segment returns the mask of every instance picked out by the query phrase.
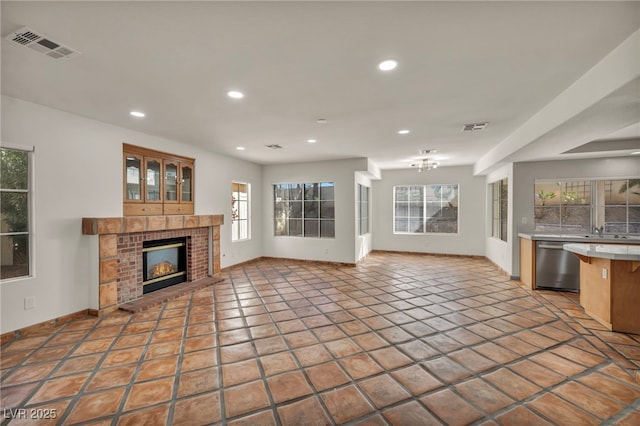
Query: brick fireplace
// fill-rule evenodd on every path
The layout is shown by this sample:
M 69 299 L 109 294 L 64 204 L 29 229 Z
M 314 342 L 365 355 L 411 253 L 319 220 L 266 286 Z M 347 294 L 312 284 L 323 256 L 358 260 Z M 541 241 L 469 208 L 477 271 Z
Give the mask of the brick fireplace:
M 117 309 L 119 305 L 138 299 L 143 295 L 143 242 L 148 241 L 184 237 L 187 242 L 187 283 L 205 279 L 220 272 L 220 260 L 219 231 L 223 221 L 223 215 L 174 215 L 168 216 L 123 217 L 111 218 L 82 218 L 82 230 L 84 235 L 94 235 L 98 237 L 98 301 L 100 314 L 110 312 Z

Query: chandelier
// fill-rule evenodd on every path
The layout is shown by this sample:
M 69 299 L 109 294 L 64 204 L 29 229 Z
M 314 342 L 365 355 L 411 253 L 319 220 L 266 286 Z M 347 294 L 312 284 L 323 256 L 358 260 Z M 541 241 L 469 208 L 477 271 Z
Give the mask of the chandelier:
M 430 158 L 423 158 L 417 163 L 411 164 L 412 167 L 417 167 L 418 172 L 429 171 L 438 167 L 440 163 Z M 428 149 L 426 150 L 420 150 L 419 153 L 423 155 L 428 154 L 432 154 L 437 151 Z

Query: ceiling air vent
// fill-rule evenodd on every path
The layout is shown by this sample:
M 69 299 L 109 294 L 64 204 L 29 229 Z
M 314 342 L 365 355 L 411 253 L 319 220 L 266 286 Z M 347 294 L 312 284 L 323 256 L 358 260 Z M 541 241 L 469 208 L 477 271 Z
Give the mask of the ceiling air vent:
M 483 122 L 485 123 L 479 123 L 465 124 L 462 130 L 463 131 L 473 131 L 482 130 L 486 128 L 489 123 L 487 122 Z
M 80 54 L 80 52 L 62 44 L 54 41 L 48 38 L 43 35 L 32 30 L 27 27 L 24 27 L 19 30 L 5 37 L 5 39 L 13 43 L 30 48 L 38 52 L 55 59 L 65 58 L 66 59 L 71 58 Z
M 282 149 L 283 147 L 281 145 L 277 144 L 270 144 L 272 145 L 267 145 L 265 146 L 271 149 Z

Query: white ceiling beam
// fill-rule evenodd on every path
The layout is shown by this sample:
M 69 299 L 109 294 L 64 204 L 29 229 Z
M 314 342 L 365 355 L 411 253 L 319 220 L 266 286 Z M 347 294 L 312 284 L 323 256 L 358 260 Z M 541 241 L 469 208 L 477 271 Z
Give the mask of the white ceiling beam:
M 477 161 L 474 165 L 474 174 L 486 174 L 509 161 L 510 157 L 547 134 L 558 128 L 584 111 L 592 107 L 612 93 L 640 77 L 640 30 L 639 29 L 606 56 L 592 68 L 526 122 Z M 582 143 L 590 142 L 585 139 Z

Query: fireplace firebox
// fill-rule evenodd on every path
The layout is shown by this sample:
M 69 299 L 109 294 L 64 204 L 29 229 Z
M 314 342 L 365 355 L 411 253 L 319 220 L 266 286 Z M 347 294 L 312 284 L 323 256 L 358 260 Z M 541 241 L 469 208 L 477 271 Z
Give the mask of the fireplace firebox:
M 143 294 L 144 294 L 187 281 L 187 244 L 186 237 L 148 241 L 143 241 Z

